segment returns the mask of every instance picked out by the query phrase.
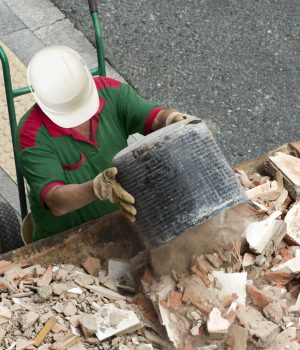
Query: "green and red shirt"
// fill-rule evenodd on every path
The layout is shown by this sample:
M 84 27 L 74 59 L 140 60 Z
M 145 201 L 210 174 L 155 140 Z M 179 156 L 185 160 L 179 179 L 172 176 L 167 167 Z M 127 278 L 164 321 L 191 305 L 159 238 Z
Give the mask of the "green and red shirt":
M 90 180 L 107 168 L 111 167 L 113 157 L 121 150 L 127 146 L 127 139 L 130 134 L 139 133 L 146 135 L 150 132 L 153 121 L 161 109 L 157 105 L 147 102 L 136 93 L 132 87 L 109 78 L 98 77 L 94 78 L 99 95 L 100 103 L 98 111 L 90 120 L 91 132 L 91 139 L 86 138 L 78 132 L 70 128 L 62 128 L 52 122 L 42 111 L 37 104 L 23 116 L 18 126 L 17 136 L 22 170 L 30 189 L 29 197 L 31 210 L 34 218 L 35 224 L 33 239 L 37 240 L 65 230 L 102 216 L 117 209 L 115 205 L 108 201 L 96 200 L 79 209 L 62 216 L 54 216 L 44 203 L 45 196 L 50 189 L 56 185 L 73 184 L 79 184 Z

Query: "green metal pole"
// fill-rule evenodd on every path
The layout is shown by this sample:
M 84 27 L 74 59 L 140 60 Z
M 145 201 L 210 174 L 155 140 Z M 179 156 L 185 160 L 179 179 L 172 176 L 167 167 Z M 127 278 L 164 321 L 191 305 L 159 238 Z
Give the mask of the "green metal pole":
M 14 95 L 12 87 L 11 79 L 10 70 L 8 59 L 2 47 L 0 45 L 0 57 L 2 64 L 4 78 L 5 88 L 9 118 L 13 148 L 15 164 L 17 177 L 17 181 L 19 196 L 21 212 L 22 220 L 27 214 L 27 206 L 25 190 L 24 181 L 21 171 L 20 162 L 16 149 L 16 132 L 17 126 L 15 109 L 14 102 Z
M 91 13 L 95 34 L 96 45 L 98 64 L 98 69 L 99 75 L 104 76 L 106 76 L 105 57 L 104 52 L 104 48 L 102 34 L 98 12 L 99 11 L 91 11 Z
M 25 87 L 23 87 L 16 89 L 13 90 L 13 97 L 17 97 L 28 93 L 31 93 L 31 91 L 29 87 L 27 86 Z

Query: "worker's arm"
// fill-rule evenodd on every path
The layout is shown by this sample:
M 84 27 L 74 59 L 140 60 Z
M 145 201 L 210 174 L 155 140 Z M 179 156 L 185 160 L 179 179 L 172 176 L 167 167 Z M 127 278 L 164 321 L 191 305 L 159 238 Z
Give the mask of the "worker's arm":
M 51 212 L 56 216 L 61 216 L 77 209 L 79 209 L 88 204 L 97 198 L 93 190 L 93 180 L 80 184 L 74 184 L 60 185 L 52 187 L 47 193 L 45 197 L 44 202 Z
M 80 208 L 97 199 L 104 200 L 109 200 L 112 202 L 117 204 L 130 221 L 135 221 L 136 211 L 135 207 L 133 205 L 135 201 L 134 197 L 124 190 L 120 184 L 116 181 L 117 169 L 113 167 L 105 170 L 94 178 L 95 179 L 81 184 L 72 184 L 55 186 L 48 191 L 45 197 L 44 202 L 52 213 L 56 216 L 61 216 Z
M 155 131 L 173 123 L 178 122 L 184 120 L 195 120 L 199 118 L 192 116 L 185 114 L 184 114 L 174 109 L 167 109 L 165 110 L 161 110 L 157 115 L 151 127 L 152 131 Z

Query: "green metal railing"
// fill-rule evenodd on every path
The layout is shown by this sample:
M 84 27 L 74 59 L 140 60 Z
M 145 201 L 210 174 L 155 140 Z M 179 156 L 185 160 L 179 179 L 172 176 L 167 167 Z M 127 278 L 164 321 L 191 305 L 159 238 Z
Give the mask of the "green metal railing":
M 31 92 L 30 88 L 27 86 L 16 89 L 13 89 L 12 85 L 9 62 L 6 54 L 3 48 L 0 45 L 0 58 L 2 64 L 7 104 L 12 141 L 16 172 L 19 197 L 22 220 L 28 213 L 27 205 L 25 187 L 18 154 L 17 150 L 16 139 L 17 122 L 14 102 L 14 98 Z M 91 70 L 92 75 L 97 75 L 106 76 L 104 49 L 102 34 L 97 5 L 97 0 L 88 0 L 91 15 L 95 34 L 97 56 L 98 66 L 92 69 Z

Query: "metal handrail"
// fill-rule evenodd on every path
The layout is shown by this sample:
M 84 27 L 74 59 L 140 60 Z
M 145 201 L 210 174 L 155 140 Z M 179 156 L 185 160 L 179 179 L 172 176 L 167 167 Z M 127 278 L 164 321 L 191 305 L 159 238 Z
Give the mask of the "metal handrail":
M 9 62 L 6 54 L 3 48 L 0 45 L 0 57 L 2 65 L 4 79 L 5 89 L 9 119 L 13 148 L 16 171 L 20 205 L 22 220 L 28 213 L 24 180 L 21 169 L 20 161 L 17 150 L 16 139 L 17 122 L 14 102 L 14 98 L 20 96 L 27 94 L 31 92 L 29 86 L 13 89 L 12 85 Z M 98 66 L 90 70 L 92 75 L 97 75 L 106 76 L 104 48 L 101 27 L 97 5 L 97 0 L 88 0 L 95 34 L 97 57 Z

